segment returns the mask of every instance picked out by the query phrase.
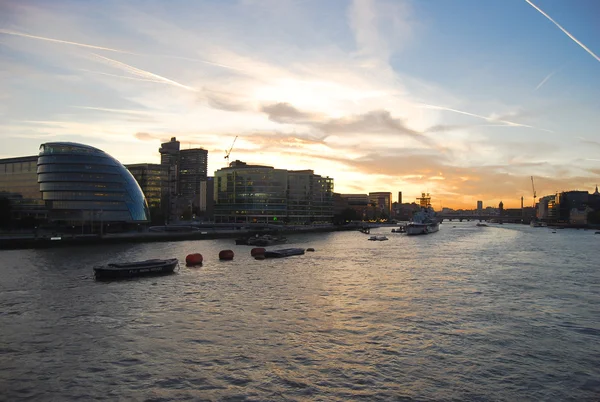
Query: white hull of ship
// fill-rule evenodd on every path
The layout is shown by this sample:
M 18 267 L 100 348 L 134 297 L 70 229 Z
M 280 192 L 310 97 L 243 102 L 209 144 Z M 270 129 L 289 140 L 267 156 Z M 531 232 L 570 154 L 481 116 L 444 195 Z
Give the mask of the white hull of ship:
M 439 223 L 421 224 L 411 223 L 406 226 L 406 235 L 417 235 L 428 234 L 433 233 L 439 231 Z

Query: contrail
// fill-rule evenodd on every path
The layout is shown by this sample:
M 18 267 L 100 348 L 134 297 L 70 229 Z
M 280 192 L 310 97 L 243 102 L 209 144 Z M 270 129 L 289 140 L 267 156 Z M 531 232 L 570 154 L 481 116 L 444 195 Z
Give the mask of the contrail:
M 4 34 L 17 36 L 57 43 L 72 45 L 82 47 L 95 49 L 99 50 L 103 50 L 120 53 L 136 55 L 136 53 L 134 53 L 122 50 L 104 47 L 74 42 L 61 40 L 38 36 L 21 33 L 4 29 L 0 29 L 0 33 Z
M 132 66 L 125 63 L 102 56 L 92 53 L 95 56 L 103 60 L 114 67 L 119 68 L 131 74 L 146 78 L 154 79 L 166 83 L 194 92 L 198 92 L 198 90 L 192 87 L 184 85 L 175 81 L 161 76 Z
M 121 75 L 113 74 L 102 72 L 84 69 L 77 69 L 80 71 L 96 74 L 104 75 L 107 76 L 120 78 L 138 81 L 149 82 L 159 83 L 163 84 L 166 82 L 159 80 L 148 79 L 132 77 Z
M 553 131 L 546 129 L 536 127 L 529 125 L 513 122 L 506 120 L 495 119 L 490 117 L 479 115 L 472 113 L 446 107 L 432 105 L 426 104 L 421 104 L 426 108 L 440 110 L 450 111 L 456 113 L 478 118 L 483 119 L 490 122 L 504 123 L 504 126 L 519 127 L 529 128 L 543 131 L 552 133 Z
M 558 70 L 553 72 L 552 72 L 545 77 L 536 87 L 534 91 L 536 91 L 542 87 Z
M 0 34 L 4 34 L 51 42 L 56 43 L 88 48 L 132 55 L 148 57 L 156 57 L 177 59 L 195 62 L 198 62 L 238 71 L 244 71 L 244 70 L 231 66 L 200 59 L 169 55 L 156 55 L 132 52 L 120 49 L 110 48 L 63 40 L 27 34 L 4 29 L 0 29 Z
M 591 55 L 598 61 L 600 61 L 600 57 L 599 57 L 595 54 L 588 48 L 582 43 L 578 40 L 559 24 L 551 18 L 551 17 L 538 7 L 529 0 L 524 0 L 533 7 L 553 23 L 561 30 L 570 38 L 587 52 Z

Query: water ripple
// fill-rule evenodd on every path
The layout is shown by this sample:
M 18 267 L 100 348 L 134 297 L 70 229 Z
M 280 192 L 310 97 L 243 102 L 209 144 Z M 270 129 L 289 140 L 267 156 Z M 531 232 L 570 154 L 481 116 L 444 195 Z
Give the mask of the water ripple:
M 597 400 L 600 393 L 600 349 L 598 319 L 600 315 L 600 275 L 592 252 L 598 246 L 590 232 L 563 230 L 560 234 L 518 225 L 489 226 L 483 230 L 465 222 L 442 227 L 441 232 L 425 237 L 392 236 L 389 241 L 375 244 L 356 232 L 290 236 L 291 246 L 314 247 L 317 252 L 283 260 L 254 261 L 247 247 L 234 245 L 227 239 L 217 240 L 39 250 L 1 251 L 3 280 L 0 285 L 0 387 L 6 400 L 88 399 L 164 401 L 178 400 L 261 401 L 269 400 L 386 401 L 472 400 L 479 401 Z M 168 277 L 101 283 L 93 281 L 90 266 L 113 260 L 142 259 L 172 255 L 180 258 L 192 252 L 201 252 L 206 260 L 201 270 L 184 268 Z M 219 262 L 218 251 L 228 248 L 235 251 L 235 261 Z

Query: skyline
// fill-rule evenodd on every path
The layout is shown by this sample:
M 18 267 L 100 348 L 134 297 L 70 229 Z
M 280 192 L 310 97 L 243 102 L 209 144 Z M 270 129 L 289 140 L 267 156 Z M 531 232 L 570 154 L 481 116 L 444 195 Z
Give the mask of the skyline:
M 159 163 L 158 146 L 175 135 L 184 149 L 198 147 L 208 149 L 210 173 L 226 166 L 225 153 L 238 135 L 230 159 L 288 169 L 312 169 L 319 175 L 333 177 L 336 193 L 392 192 L 394 200 L 400 190 L 406 203 L 423 192 L 431 192 L 433 207 L 472 208 L 479 199 L 487 206 L 520 207 L 520 196 L 531 204 L 533 197 L 530 176 L 534 176 L 538 197 L 565 190 L 592 190 L 600 181 L 599 91 L 600 87 L 600 30 L 595 23 L 600 7 L 594 0 L 565 3 L 545 0 L 436 2 L 394 1 L 243 0 L 215 2 L 130 2 L 32 1 L 0 3 L 0 132 L 4 138 L 0 158 L 35 154 L 40 143 L 54 141 L 80 142 L 102 149 L 124 163 Z

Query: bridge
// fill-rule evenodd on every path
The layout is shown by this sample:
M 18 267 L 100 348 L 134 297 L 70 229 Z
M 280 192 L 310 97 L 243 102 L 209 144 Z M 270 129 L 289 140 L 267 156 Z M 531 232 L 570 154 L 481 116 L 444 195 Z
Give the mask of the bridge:
M 485 221 L 501 223 L 522 223 L 524 218 L 526 222 L 530 221 L 526 217 L 518 216 L 505 216 L 489 215 L 467 214 L 449 214 L 439 213 L 435 215 L 441 220 L 444 221 L 450 221 L 457 220 L 461 222 L 464 221 Z

